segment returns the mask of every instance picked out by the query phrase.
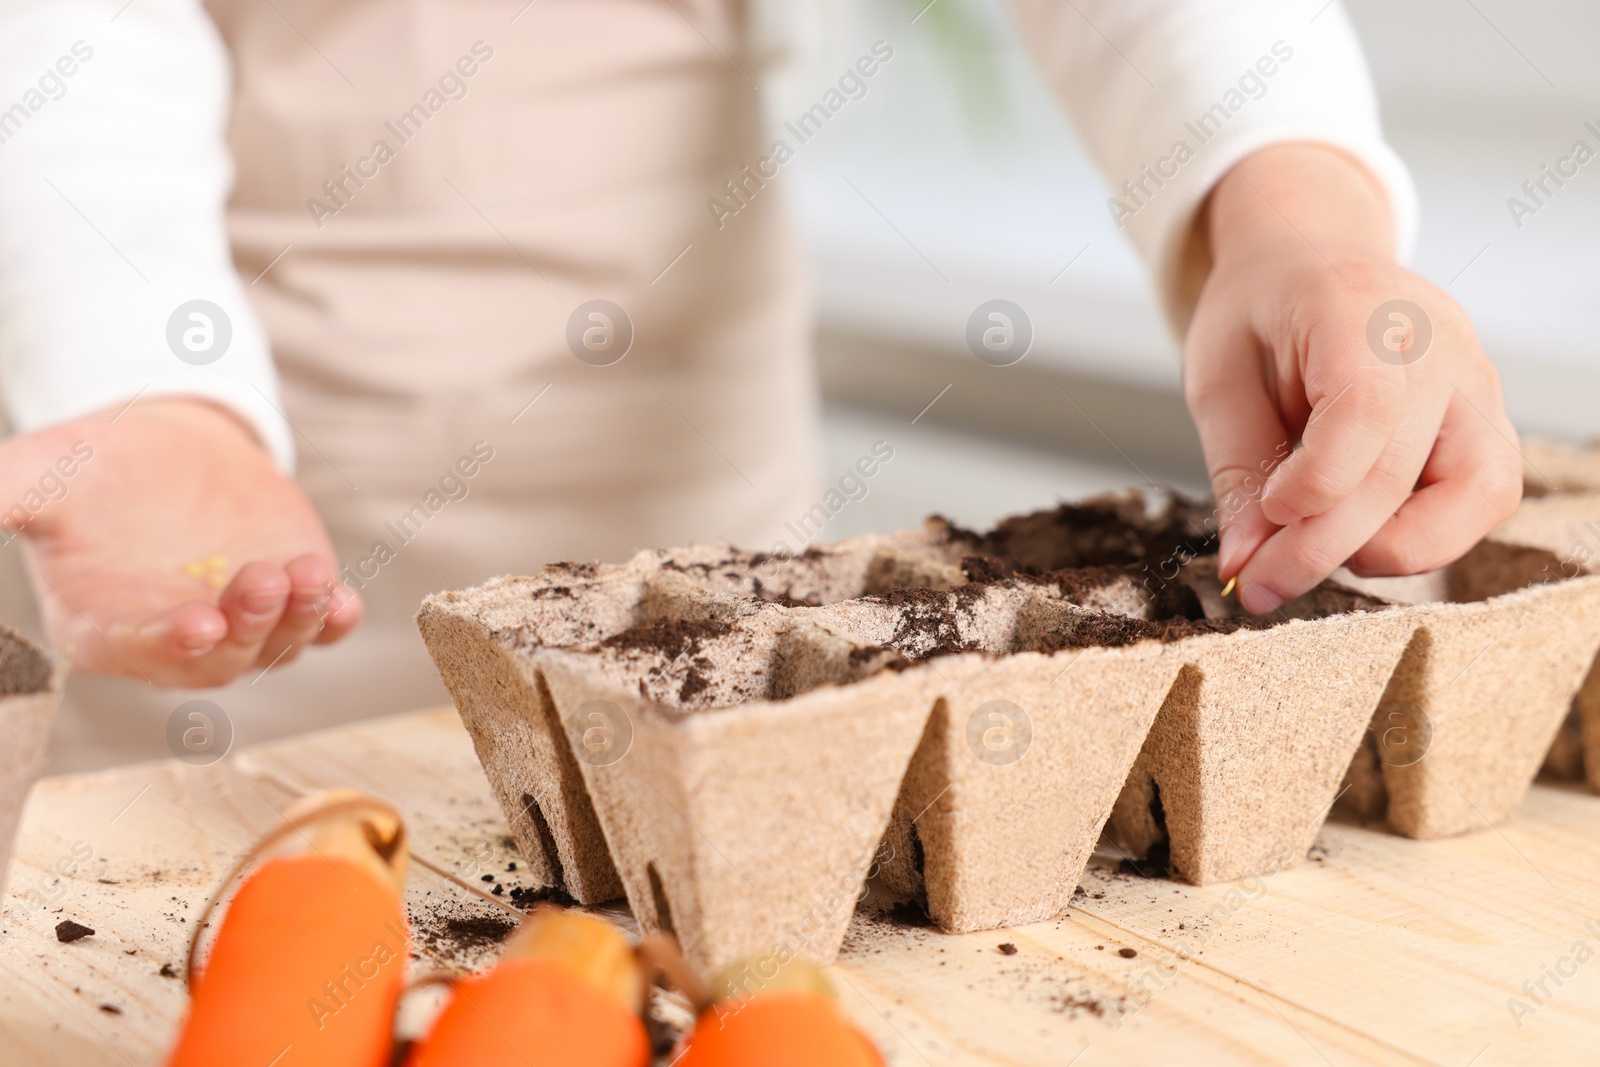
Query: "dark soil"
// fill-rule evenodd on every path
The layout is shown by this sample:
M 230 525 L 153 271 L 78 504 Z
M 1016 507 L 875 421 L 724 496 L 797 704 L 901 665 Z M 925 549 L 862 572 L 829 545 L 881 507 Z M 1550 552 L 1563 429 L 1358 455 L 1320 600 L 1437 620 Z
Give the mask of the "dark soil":
M 916 900 L 899 901 L 887 910 L 886 914 L 889 920 L 898 925 L 914 927 L 933 927 L 933 922 L 925 906 Z
M 1153 593 L 1152 601 L 1152 613 L 1156 619 L 1174 619 L 1203 620 L 1205 616 L 1203 607 L 1198 596 L 1192 588 L 1177 581 L 1163 582 Z
M 985 556 L 972 555 L 963 557 L 960 562 L 961 569 L 970 582 L 979 583 L 989 583 L 999 581 L 1012 576 L 1013 572 L 1000 560 Z
M 707 673 L 712 665 L 708 658 L 698 655 L 704 642 L 731 633 L 733 628 L 726 622 L 715 620 L 692 620 L 670 619 L 635 627 L 616 634 L 602 642 L 603 646 L 620 650 L 659 653 L 671 661 L 686 656 L 691 658 L 676 698 L 682 704 L 687 704 L 696 696 L 711 686 L 711 680 Z
M 602 642 L 603 646 L 624 651 L 641 651 L 658 653 L 674 660 L 685 653 L 693 654 L 699 651 L 704 641 L 729 634 L 732 628 L 728 623 L 716 620 L 692 620 L 670 619 L 634 627 L 611 636 Z
M 694 661 L 686 674 L 683 682 L 678 691 L 677 698 L 680 703 L 687 704 L 697 695 L 711 686 L 710 678 L 703 672 L 711 665 L 708 660 L 701 658 Z
M 1119 874 L 1135 877 L 1154 879 L 1164 879 L 1169 877 L 1170 869 L 1170 844 L 1166 841 L 1161 841 L 1151 847 L 1146 856 L 1137 861 L 1127 858 L 1120 860 L 1117 870 Z
M 63 920 L 54 928 L 58 941 L 62 943 L 71 943 L 86 937 L 92 936 L 96 933 L 94 929 L 71 920 Z
M 1052 652 L 1067 649 L 1094 647 L 1119 647 L 1145 640 L 1169 642 L 1204 634 L 1231 633 L 1241 629 L 1268 629 L 1276 620 L 1267 617 L 1245 616 L 1222 619 L 1181 619 L 1147 620 L 1107 613 L 1084 616 L 1070 632 L 1048 635 L 1041 643 L 1041 651 Z
M 1087 567 L 1066 569 L 1054 571 L 1038 576 L 1040 582 L 1057 588 L 1064 599 L 1074 603 L 1080 603 L 1091 598 L 1100 591 L 1124 581 L 1138 582 L 1140 574 L 1140 568 L 1128 565 L 1098 565 Z
M 868 645 L 853 648 L 848 655 L 847 662 L 852 669 L 859 669 L 873 660 L 885 654 L 885 650 L 879 646 Z
M 970 618 L 970 604 L 983 594 L 983 585 L 970 584 L 953 591 L 936 590 L 925 588 L 897 588 L 879 597 L 862 598 L 877 600 L 898 610 L 901 616 L 897 631 L 889 638 L 888 645 L 908 657 L 917 659 L 978 650 L 978 646 L 969 644 L 960 637 L 959 622 L 963 614 Z
M 1217 541 L 1201 523 L 1202 510 L 1196 503 L 1177 496 L 1163 514 L 1150 518 L 1142 514 L 1143 504 L 1113 499 L 1095 500 L 1006 519 L 988 533 L 978 534 L 942 520 L 951 541 L 971 546 L 977 556 L 987 557 L 1005 573 L 1040 573 L 1078 567 L 1156 563 L 1175 557 L 1185 560 L 1216 553 Z
M 453 960 L 472 957 L 497 947 L 518 927 L 514 918 L 497 913 L 469 913 L 463 910 L 453 914 L 413 911 L 411 915 L 414 939 L 418 947 L 438 956 Z
M 30 645 L 19 638 L 8 637 L 0 640 L 0 696 L 38 692 L 48 687 L 51 670 L 50 661 Z
M 578 901 L 562 887 L 545 886 L 529 889 L 514 886 L 509 892 L 509 900 L 512 905 L 524 911 L 532 909 L 535 905 L 546 902 L 563 907 L 577 906 Z
M 498 944 L 506 939 L 517 926 L 511 920 L 497 916 L 486 916 L 470 918 L 450 918 L 445 920 L 446 931 L 459 943 L 470 946 L 479 945 Z

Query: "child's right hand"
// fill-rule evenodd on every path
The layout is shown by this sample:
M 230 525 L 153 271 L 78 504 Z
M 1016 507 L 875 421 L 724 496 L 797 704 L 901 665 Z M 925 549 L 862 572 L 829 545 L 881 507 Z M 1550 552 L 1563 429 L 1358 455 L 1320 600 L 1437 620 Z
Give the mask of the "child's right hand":
M 1476 341 L 1467 315 L 1448 295 L 1395 263 L 1386 201 L 1363 169 L 1336 150 L 1310 145 L 1280 145 L 1261 150 L 1232 169 L 1214 189 L 1204 221 L 1212 262 L 1185 344 L 1185 391 L 1203 443 L 1221 523 L 1219 575 L 1238 578 L 1240 602 L 1248 610 L 1264 614 L 1313 587 L 1343 563 L 1362 575 L 1410 574 L 1435 569 L 1459 557 L 1516 508 L 1521 496 L 1522 463 L 1516 435 L 1504 412 L 1497 372 Z M 1417 328 L 1403 349 L 1407 322 Z

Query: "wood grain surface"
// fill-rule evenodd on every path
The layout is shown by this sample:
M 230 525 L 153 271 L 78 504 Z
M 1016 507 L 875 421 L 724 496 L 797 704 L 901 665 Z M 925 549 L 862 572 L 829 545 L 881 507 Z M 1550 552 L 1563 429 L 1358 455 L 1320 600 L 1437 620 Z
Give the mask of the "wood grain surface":
M 963 1065 L 1433 1064 L 1452 1067 L 1596 1062 L 1600 1038 L 1600 799 L 1575 787 L 1539 784 L 1510 825 L 1422 843 L 1336 817 L 1322 831 L 1307 863 L 1255 879 L 1196 889 L 1122 870 L 1115 857 L 1096 857 L 1069 912 L 1051 922 L 953 937 L 904 919 L 873 891 L 859 908 L 833 976 L 843 1000 L 896 1067 Z M 206 768 L 171 761 L 43 780 L 30 799 L 0 920 L 0 1063 L 138 1067 L 160 1063 L 185 1006 L 182 969 L 192 921 L 216 882 L 295 795 L 324 786 L 351 786 L 390 799 L 411 821 L 414 863 L 408 894 L 420 970 L 472 968 L 488 963 L 531 887 L 519 880 L 519 858 L 454 711 L 443 709 L 372 721 L 247 750 Z M 93 927 L 95 935 L 63 945 L 54 928 L 66 918 Z

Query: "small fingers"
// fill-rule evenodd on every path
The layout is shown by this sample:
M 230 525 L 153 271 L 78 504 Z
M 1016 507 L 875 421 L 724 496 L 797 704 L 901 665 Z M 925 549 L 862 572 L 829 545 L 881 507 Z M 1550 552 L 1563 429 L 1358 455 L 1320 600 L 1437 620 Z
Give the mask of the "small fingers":
M 1302 446 L 1275 472 L 1262 500 L 1263 514 L 1281 526 L 1324 513 L 1350 496 L 1360 486 L 1388 446 L 1405 413 L 1405 370 L 1376 360 L 1364 347 L 1327 361 L 1330 366 L 1315 376 L 1331 384 L 1312 397 L 1313 410 L 1301 434 Z
M 1521 497 L 1523 466 L 1515 432 L 1500 411 L 1498 403 L 1475 403 L 1463 392 L 1455 394 L 1447 410 L 1438 440 L 1423 474 L 1424 484 L 1349 561 L 1350 569 L 1363 576 L 1415 574 L 1437 569 L 1462 556 L 1486 533 L 1514 512 Z
M 1203 448 L 1216 507 L 1219 532 L 1218 569 L 1224 580 L 1237 573 L 1277 528 L 1261 513 L 1260 498 L 1269 475 L 1291 452 L 1290 439 L 1260 370 L 1259 356 L 1247 354 L 1256 346 L 1247 337 L 1212 339 L 1248 355 L 1230 358 L 1215 354 L 1202 333 L 1186 363 L 1185 389 L 1188 405 L 1194 417 Z
M 278 624 L 290 596 L 290 580 L 283 567 L 264 562 L 251 562 L 242 567 L 221 593 L 218 605 L 229 621 L 229 635 L 218 645 L 217 654 L 242 656 L 247 663 L 254 659 L 262 644 Z
M 353 630 L 360 622 L 364 613 L 364 604 L 359 594 L 342 584 L 336 584 L 333 588 L 322 623 L 322 628 L 316 639 L 317 644 L 327 644 L 339 640 Z
M 1211 479 L 1220 530 L 1218 554 L 1218 574 L 1224 581 L 1236 575 L 1278 528 L 1263 515 L 1259 503 L 1265 476 L 1247 468 L 1231 467 L 1212 472 Z
M 228 635 L 229 620 L 216 605 L 193 600 L 169 609 L 131 629 L 113 625 L 108 634 L 112 645 L 123 658 L 122 664 L 111 660 L 110 669 L 120 672 L 122 666 L 133 666 L 141 675 L 160 674 L 189 663 L 211 651 Z
M 245 565 L 225 588 L 216 605 L 192 600 L 138 623 L 112 625 L 101 631 L 85 622 L 84 648 L 75 650 L 80 664 L 89 664 L 94 670 L 136 676 L 158 686 L 204 687 L 228 684 L 255 664 L 264 667 L 290 662 L 305 645 L 336 641 L 356 626 L 362 615 L 362 602 L 352 591 L 333 581 L 332 565 L 322 557 L 307 554 L 282 567 L 258 561 Z
M 263 642 L 276 625 L 289 595 L 289 580 L 282 567 L 254 561 L 240 570 L 223 590 L 217 605 L 189 601 L 138 625 L 132 642 L 116 642 L 118 649 L 146 680 L 158 685 L 180 687 L 220 686 L 233 680 L 254 661 Z
M 284 568 L 290 582 L 290 591 L 283 612 L 276 626 L 263 642 L 255 664 L 265 668 L 290 663 L 305 646 L 315 642 L 322 628 L 323 618 L 327 611 L 334 577 L 332 565 L 321 555 L 307 554 L 290 561 Z
M 1261 615 L 1275 610 L 1284 602 L 1309 591 L 1360 549 L 1398 510 L 1413 488 L 1428 456 L 1427 444 L 1399 438 L 1380 460 L 1353 494 L 1324 513 L 1295 522 L 1272 535 L 1252 557 L 1239 576 L 1240 602 L 1248 610 Z

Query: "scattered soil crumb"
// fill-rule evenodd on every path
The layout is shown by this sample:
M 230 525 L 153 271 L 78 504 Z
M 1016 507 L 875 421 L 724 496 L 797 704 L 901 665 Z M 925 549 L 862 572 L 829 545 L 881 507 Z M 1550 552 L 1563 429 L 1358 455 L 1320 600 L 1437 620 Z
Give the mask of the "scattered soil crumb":
M 1129 960 L 1138 956 L 1138 951 L 1130 947 L 1124 947 L 1118 950 L 1118 955 Z
M 501 944 L 517 927 L 515 919 L 497 912 L 474 911 L 453 902 L 440 902 L 429 907 L 409 909 L 414 941 L 417 950 L 468 969 L 487 962 L 494 956 Z
M 64 920 L 55 927 L 56 938 L 62 943 L 70 943 L 95 934 L 95 930 L 87 926 L 71 920 Z
M 1018 951 L 1017 947 L 1012 943 L 1002 943 L 997 946 L 999 951 L 1004 955 L 1009 956 L 1016 955 Z
M 1098 1018 L 1105 1018 L 1108 1014 L 1120 1016 L 1123 1012 L 1125 1000 L 1109 1000 L 1098 997 L 1086 992 L 1071 992 L 1057 995 L 1051 1002 L 1051 1006 L 1057 1013 L 1075 1017 L 1080 1014 L 1086 1013 Z
M 711 688 L 712 680 L 707 672 L 713 668 L 710 659 L 700 654 L 705 643 L 732 633 L 733 629 L 729 623 L 717 620 L 696 620 L 671 619 L 638 626 L 618 633 L 604 640 L 601 646 L 625 652 L 632 651 L 661 654 L 671 665 L 682 659 L 688 662 L 676 697 L 679 705 L 688 705 L 701 693 Z M 647 695 L 643 678 L 640 678 L 641 695 Z
M 123 1009 L 119 1006 L 108 1003 L 103 1003 L 99 1005 L 99 1010 L 108 1014 L 119 1015 L 123 1014 Z
M 459 943 L 471 946 L 498 944 L 505 940 L 516 927 L 515 922 L 495 915 L 470 918 L 447 918 L 444 924 L 446 932 Z
M 547 886 L 535 888 L 512 887 L 509 892 L 509 900 L 512 905 L 523 911 L 531 910 L 536 904 L 547 902 L 563 907 L 573 907 L 578 905 L 578 901 L 562 887 Z
M 170 963 L 163 963 L 158 973 L 160 977 L 175 979 L 180 977 L 178 973 Z

